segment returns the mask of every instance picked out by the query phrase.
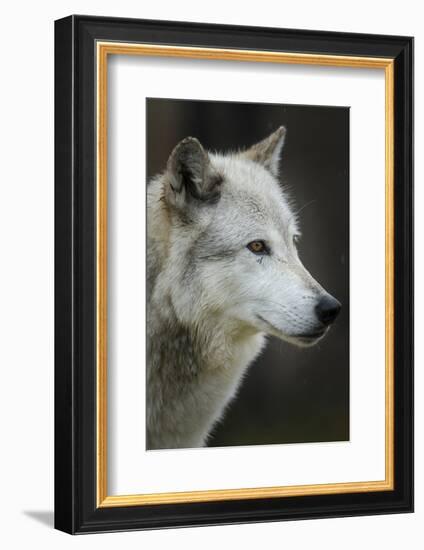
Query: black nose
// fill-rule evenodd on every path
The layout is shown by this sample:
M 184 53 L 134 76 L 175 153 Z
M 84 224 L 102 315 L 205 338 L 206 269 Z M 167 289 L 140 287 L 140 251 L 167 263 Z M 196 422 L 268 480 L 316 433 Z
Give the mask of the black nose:
M 316 306 L 315 310 L 317 315 L 319 319 L 323 324 L 328 325 L 332 323 L 336 318 L 340 312 L 341 306 L 340 302 L 330 295 L 326 295 L 321 298 Z

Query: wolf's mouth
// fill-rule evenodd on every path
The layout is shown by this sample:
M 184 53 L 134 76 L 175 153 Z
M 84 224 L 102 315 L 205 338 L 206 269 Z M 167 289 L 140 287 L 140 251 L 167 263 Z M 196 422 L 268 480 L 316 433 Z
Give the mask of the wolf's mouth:
M 278 328 L 268 321 L 263 317 L 259 314 L 256 314 L 256 316 L 259 320 L 270 328 L 274 332 L 281 332 Z
M 303 343 L 311 343 L 320 338 L 327 332 L 327 327 L 325 327 L 320 329 L 313 332 L 296 334 L 287 334 L 286 336 L 297 340 Z M 279 329 L 259 314 L 255 316 L 262 322 L 272 329 L 273 332 L 281 333 L 281 330 Z
M 326 329 L 323 329 L 312 333 L 302 334 L 292 335 L 292 337 L 303 342 L 308 343 L 312 342 L 322 337 L 326 333 Z

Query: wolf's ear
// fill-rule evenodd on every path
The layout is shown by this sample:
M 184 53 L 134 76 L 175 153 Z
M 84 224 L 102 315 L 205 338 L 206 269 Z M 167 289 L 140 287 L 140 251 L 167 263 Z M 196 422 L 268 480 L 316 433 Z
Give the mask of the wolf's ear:
M 280 154 L 285 142 L 286 133 L 286 129 L 284 126 L 280 126 L 279 128 L 266 138 L 242 153 L 242 156 L 259 163 L 271 172 L 276 177 L 278 176 L 279 168 Z
M 197 139 L 193 137 L 187 137 L 176 145 L 169 158 L 167 165 L 167 170 L 169 177 L 169 182 L 166 196 L 168 201 L 172 204 L 181 208 L 189 203 L 193 203 L 197 201 L 210 202 L 215 202 L 219 199 L 220 193 L 220 185 L 222 180 L 212 167 L 207 153 Z

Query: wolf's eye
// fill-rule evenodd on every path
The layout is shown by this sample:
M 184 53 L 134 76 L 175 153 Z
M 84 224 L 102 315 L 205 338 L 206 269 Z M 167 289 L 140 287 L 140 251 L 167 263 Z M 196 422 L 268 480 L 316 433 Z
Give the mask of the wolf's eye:
M 264 241 L 260 240 L 256 240 L 249 243 L 247 246 L 248 249 L 255 254 L 260 255 L 269 254 L 269 250 L 266 245 Z

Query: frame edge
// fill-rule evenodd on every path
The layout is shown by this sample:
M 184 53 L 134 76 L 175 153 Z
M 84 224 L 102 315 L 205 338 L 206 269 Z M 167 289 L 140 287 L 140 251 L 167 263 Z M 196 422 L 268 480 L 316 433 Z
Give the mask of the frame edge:
M 54 451 L 55 459 L 54 482 L 54 528 L 72 534 L 76 532 L 75 474 L 74 413 L 75 403 L 74 388 L 73 323 L 74 295 L 73 290 L 73 209 L 74 143 L 74 95 L 73 91 L 74 77 L 74 17 L 70 16 L 56 21 L 54 27 L 54 66 L 55 70 L 54 89 L 54 130 L 55 138 L 54 161 L 54 208 L 55 244 L 54 248 L 55 290 L 55 302 L 54 311 L 55 321 L 54 386 L 55 390 L 54 425 Z

